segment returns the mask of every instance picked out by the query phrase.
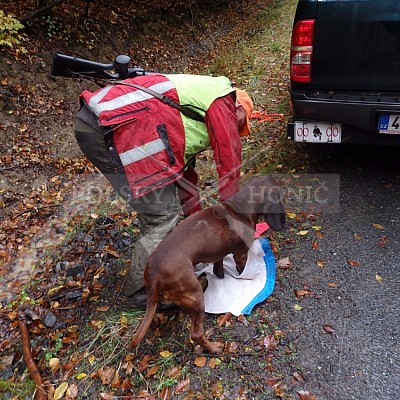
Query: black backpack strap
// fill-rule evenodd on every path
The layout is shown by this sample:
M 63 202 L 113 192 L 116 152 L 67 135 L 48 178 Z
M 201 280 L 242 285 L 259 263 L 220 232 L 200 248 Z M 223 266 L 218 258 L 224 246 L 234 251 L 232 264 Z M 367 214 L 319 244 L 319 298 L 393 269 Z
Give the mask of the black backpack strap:
M 169 139 L 166 127 L 163 123 L 162 125 L 157 126 L 157 131 L 167 151 L 170 163 L 170 165 L 175 165 L 176 163 L 175 155 L 174 155 Z

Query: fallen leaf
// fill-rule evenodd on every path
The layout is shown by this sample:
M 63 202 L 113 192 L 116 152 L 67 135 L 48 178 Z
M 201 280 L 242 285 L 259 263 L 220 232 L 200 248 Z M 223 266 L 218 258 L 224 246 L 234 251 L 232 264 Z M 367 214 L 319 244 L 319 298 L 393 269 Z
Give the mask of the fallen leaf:
M 274 388 L 274 393 L 276 397 L 283 398 L 285 397 L 285 395 L 282 388 L 279 385 L 275 385 Z
M 354 239 L 358 241 L 362 240 L 362 239 L 361 235 L 357 234 L 356 232 L 354 235 Z
M 62 285 L 60 286 L 54 287 L 49 289 L 47 294 L 48 294 L 49 298 L 50 297 L 56 293 L 63 288 L 64 288 L 64 285 Z
M 279 268 L 285 269 L 289 269 L 291 265 L 291 263 L 289 257 L 286 257 L 279 260 L 278 260 L 277 264 Z
M 59 400 L 63 397 L 65 393 L 68 388 L 68 384 L 67 382 L 63 382 L 55 389 L 54 396 L 54 400 Z
M 381 224 L 373 223 L 372 225 L 377 229 L 381 230 L 385 230 L 385 229 Z
M 170 357 L 174 354 L 173 353 L 167 350 L 164 350 L 160 352 L 161 357 L 166 358 Z
M 65 371 L 69 371 L 73 369 L 75 367 L 76 363 L 72 361 L 70 361 L 66 362 L 66 363 L 62 365 L 62 370 Z
M 329 284 L 328 282 L 328 287 L 336 288 L 339 286 L 334 282 L 330 282 Z
M 378 243 L 377 246 L 380 247 L 384 248 L 389 241 L 389 238 L 384 236 L 384 237 L 381 238 Z
M 203 367 L 206 363 L 206 357 L 202 356 L 198 357 L 196 357 L 194 361 L 194 365 L 196 365 L 198 367 Z
M 351 258 L 347 258 L 346 260 L 349 265 L 353 267 L 361 266 L 360 265 L 360 263 L 358 261 L 350 259 Z
M 275 377 L 268 377 L 266 380 L 266 384 L 271 387 L 272 387 L 278 384 L 281 380 L 281 378 Z
M 240 314 L 237 318 L 239 322 L 243 324 L 244 326 L 249 327 L 249 323 L 245 316 L 242 314 Z
M 153 366 L 147 371 L 146 376 L 146 377 L 150 377 L 155 375 L 158 371 L 160 367 L 160 365 L 157 365 L 157 364 Z
M 295 372 L 294 371 L 293 376 L 295 379 L 297 381 L 301 383 L 304 383 L 304 379 L 300 373 L 299 372 Z
M 319 247 L 319 243 L 316 241 L 312 241 L 312 248 L 313 250 L 317 250 Z
M 7 339 L 0 341 L 0 355 L 2 351 L 11 347 L 12 345 L 12 344 L 11 340 Z M 1 364 L 4 370 L 5 366 L 5 359 L 4 357 L 0 357 Z M 18 326 L 18 322 L 15 322 L 9 326 L 13 327 L 17 327 Z M 11 365 L 13 357 L 11 356 L 11 361 L 10 361 L 8 365 Z M 10 359 L 9 357 L 8 357 L 5 358 L 8 360 Z
M 57 358 L 50 358 L 49 360 L 49 364 L 50 368 L 53 373 L 57 371 L 60 367 L 60 360 Z
M 304 308 L 298 304 L 296 304 L 295 303 L 294 308 L 296 311 L 300 311 Z
M 113 247 L 109 246 L 105 246 L 104 248 L 104 252 L 105 251 L 109 254 L 116 258 L 120 258 L 120 255 L 118 253 Z
M 285 335 L 284 331 L 278 329 L 274 331 L 274 333 L 275 337 L 280 338 L 285 336 Z
M 102 320 L 91 320 L 89 323 L 90 326 L 95 327 L 99 329 L 101 328 L 104 323 L 104 321 Z
M 264 347 L 268 350 L 275 350 L 276 346 L 278 345 L 278 341 L 276 339 L 274 335 L 268 335 L 264 337 L 263 343 Z
M 80 380 L 87 377 L 87 374 L 85 373 L 79 373 L 76 377 L 76 379 Z
M 221 359 L 217 358 L 215 358 L 215 366 L 217 366 L 221 364 L 222 363 Z
M 161 390 L 159 394 L 161 396 L 158 398 L 163 399 L 170 399 L 172 397 L 172 393 L 173 389 L 172 388 L 168 386 L 164 386 Z
M 181 371 L 181 368 L 175 366 L 173 367 L 167 371 L 166 376 L 170 378 L 176 378 L 180 375 Z
M 146 390 L 140 390 L 138 394 L 139 396 L 139 398 L 149 399 L 150 400 L 151 398 L 149 392 Z
M 335 331 L 333 327 L 330 325 L 329 324 L 325 324 L 323 327 L 324 332 L 330 334 L 331 334 Z
M 240 347 L 239 343 L 235 342 L 229 342 L 226 344 L 226 348 L 225 351 L 229 353 L 238 353 L 240 351 Z
M 130 375 L 133 371 L 133 363 L 130 361 L 128 361 L 122 365 L 122 368 L 125 369 L 126 373 L 126 375 Z
M 131 389 L 133 385 L 130 379 L 131 378 L 126 377 L 123 381 L 121 385 L 121 388 L 124 389 L 125 393 L 128 389 Z
M 296 289 L 294 290 L 296 297 L 301 298 L 299 297 L 307 296 L 315 295 L 314 294 L 311 290 L 306 287 L 303 289 Z
M 79 329 L 80 328 L 76 325 L 72 325 L 68 327 L 67 330 L 70 333 L 77 333 Z
M 299 396 L 300 400 L 317 400 L 317 397 L 313 394 L 308 391 L 298 391 L 297 393 Z
M 12 311 L 8 313 L 7 312 L 7 316 L 10 320 L 14 320 L 18 317 L 18 313 L 16 311 Z
M 139 366 L 138 368 L 139 372 L 143 372 L 144 370 L 148 368 L 149 362 L 151 361 L 152 357 L 149 355 L 145 355 L 141 361 L 140 360 Z
M 313 229 L 317 231 L 321 230 L 323 228 L 320 226 L 314 225 L 316 226 L 312 226 L 312 230 Z
M 229 312 L 228 312 L 223 315 L 219 316 L 217 319 L 217 326 L 220 327 L 221 327 L 228 324 L 231 320 L 232 318 L 232 314 Z
M 110 306 L 106 305 L 102 306 L 98 307 L 97 306 L 96 311 L 103 312 L 108 311 L 110 308 Z
M 317 260 L 317 266 L 322 269 L 323 268 L 326 266 L 326 261 L 324 260 Z
M 221 381 L 218 381 L 212 385 L 212 393 L 213 397 L 218 398 L 219 398 L 223 395 L 224 391 L 223 385 Z
M 287 212 L 286 215 L 288 218 L 292 219 L 296 218 L 296 214 L 291 212 Z
M 107 366 L 106 366 L 102 368 L 100 368 L 97 372 L 97 374 L 100 379 L 104 385 L 109 385 L 112 381 L 116 371 L 116 368 Z
M 299 230 L 301 231 L 297 232 L 297 235 L 303 236 L 307 235 L 309 231 L 307 230 Z
M 78 395 L 78 388 L 76 384 L 70 384 L 66 392 L 66 396 L 71 399 L 75 399 Z
M 3 369 L 12 365 L 13 363 L 14 356 L 12 355 L 8 355 L 10 356 L 1 356 L 0 359 L 1 364 Z M 4 349 L 2 348 L 4 347 L 0 346 L 0 350 Z
M 376 279 L 379 283 L 383 283 L 384 281 L 383 277 L 378 274 L 376 274 Z
M 190 379 L 188 378 L 177 383 L 177 384 L 174 389 L 175 394 L 179 395 L 189 390 L 190 384 Z
M 100 395 L 101 399 L 106 400 L 114 400 L 115 398 L 115 394 L 112 392 L 101 392 Z
M 122 383 L 122 379 L 118 372 L 117 370 L 112 380 L 111 385 L 112 388 L 117 389 L 121 387 Z

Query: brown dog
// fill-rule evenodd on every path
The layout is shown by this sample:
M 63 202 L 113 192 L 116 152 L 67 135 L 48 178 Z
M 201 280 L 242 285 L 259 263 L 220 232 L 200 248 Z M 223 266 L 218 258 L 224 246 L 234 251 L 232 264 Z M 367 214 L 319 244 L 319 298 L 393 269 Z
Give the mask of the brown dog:
M 242 272 L 246 263 L 248 250 L 253 242 L 257 220 L 263 217 L 272 230 L 281 230 L 285 222 L 285 212 L 282 200 L 282 192 L 277 182 L 270 177 L 260 176 L 251 179 L 239 192 L 228 199 L 212 207 L 200 211 L 190 216 L 177 226 L 156 248 L 149 258 L 145 270 L 144 277 L 147 294 L 146 314 L 130 344 L 131 349 L 141 342 L 150 326 L 154 316 L 159 302 L 174 303 L 187 311 L 191 319 L 191 339 L 210 353 L 220 353 L 223 349 L 223 344 L 209 341 L 205 336 L 203 326 L 205 315 L 204 295 L 200 284 L 194 272 L 194 265 L 201 263 L 216 263 L 214 270 L 219 277 L 223 276 L 222 258 L 233 252 L 238 272 Z

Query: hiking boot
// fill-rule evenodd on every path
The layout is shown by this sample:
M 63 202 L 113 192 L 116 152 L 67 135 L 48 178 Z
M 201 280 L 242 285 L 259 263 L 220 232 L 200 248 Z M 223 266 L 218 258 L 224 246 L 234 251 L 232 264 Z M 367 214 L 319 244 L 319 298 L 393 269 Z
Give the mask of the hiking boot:
M 141 309 L 146 309 L 147 299 L 146 290 L 143 288 L 137 292 L 132 295 L 128 297 L 130 303 L 133 303 L 133 307 Z M 172 303 L 164 304 L 163 303 L 159 303 L 157 307 L 157 311 L 169 311 L 178 310 L 179 308 L 176 304 Z
M 125 296 L 129 299 L 129 303 L 133 304 L 135 307 L 136 308 L 144 309 L 146 308 L 147 298 L 146 292 L 144 288 L 129 296 Z

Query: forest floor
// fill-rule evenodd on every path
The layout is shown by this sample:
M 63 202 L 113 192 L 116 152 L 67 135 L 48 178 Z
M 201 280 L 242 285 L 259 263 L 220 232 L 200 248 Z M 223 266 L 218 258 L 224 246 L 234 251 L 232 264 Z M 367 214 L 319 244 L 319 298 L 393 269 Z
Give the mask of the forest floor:
M 57 51 L 108 63 L 118 54 L 129 54 L 136 64 L 148 70 L 166 72 L 208 73 L 225 75 L 249 92 L 255 103 L 252 135 L 243 141 L 244 157 L 243 178 L 259 173 L 295 172 L 306 168 L 307 156 L 296 158 L 293 148 L 284 142 L 288 105 L 288 51 L 295 1 L 264 0 L 253 2 L 204 2 L 205 6 L 194 5 L 179 12 L 149 5 L 130 10 L 134 18 L 123 12 L 123 1 L 105 19 L 108 9 L 98 4 L 95 18 L 79 19 L 83 31 L 71 38 L 61 33 L 60 17 L 44 20 L 39 27 L 31 26 L 26 44 L 27 54 L 5 51 L 0 61 L 0 158 L 0 207 L 1 211 L 0 236 L 1 283 L 0 292 L 0 391 L 6 399 L 31 398 L 35 389 L 27 369 L 22 352 L 20 330 L 22 321 L 28 328 L 32 351 L 48 393 L 48 398 L 89 399 L 139 398 L 154 399 L 242 399 L 293 398 L 314 399 L 313 395 L 303 389 L 304 379 L 296 363 L 296 349 L 290 333 L 281 329 L 280 302 L 285 300 L 285 277 L 292 269 L 290 260 L 283 256 L 285 249 L 296 246 L 297 236 L 267 232 L 278 266 L 277 291 L 281 296 L 272 296 L 246 318 L 208 315 L 206 325 L 208 335 L 225 342 L 225 352 L 219 357 L 202 354 L 190 341 L 188 335 L 188 316 L 185 312 L 157 313 L 158 327 L 148 334 L 146 342 L 133 352 L 128 352 L 127 344 L 144 312 L 131 307 L 121 291 L 132 248 L 140 228 L 135 218 L 113 194 L 108 184 L 81 155 L 73 136 L 74 117 L 78 108 L 78 94 L 93 84 L 49 76 L 52 55 Z M 216 177 L 208 152 L 199 157 L 200 184 L 204 194 L 208 190 L 205 182 Z M 290 213 L 289 226 L 295 226 L 293 233 L 316 224 L 317 216 L 304 213 Z M 296 296 L 310 296 L 306 288 Z M 71 9 L 80 7 L 71 1 Z M 215 4 L 206 9 L 206 3 Z

